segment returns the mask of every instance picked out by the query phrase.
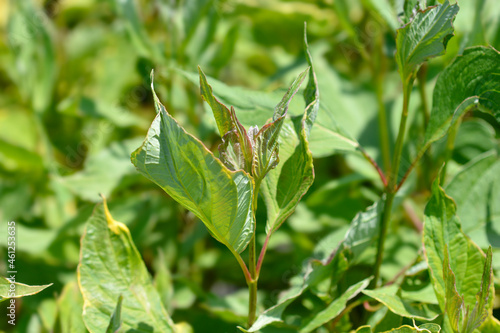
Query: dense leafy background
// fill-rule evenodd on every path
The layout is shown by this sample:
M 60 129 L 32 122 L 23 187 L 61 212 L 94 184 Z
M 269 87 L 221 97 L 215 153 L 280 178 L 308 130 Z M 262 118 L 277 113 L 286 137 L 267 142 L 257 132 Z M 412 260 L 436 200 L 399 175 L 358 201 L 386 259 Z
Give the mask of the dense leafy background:
M 85 332 L 81 317 L 82 301 L 76 280 L 81 235 L 101 192 L 106 196 L 113 218 L 126 224 L 165 307 L 175 322 L 189 321 L 195 332 L 236 332 L 236 326 L 245 324 L 247 293 L 244 278 L 230 251 L 212 238 L 199 220 L 135 170 L 129 155 L 140 145 L 155 114 L 149 74 L 155 68 L 157 92 L 167 109 L 188 132 L 201 139 L 214 153 L 220 141 L 215 120 L 199 95 L 197 64 L 204 70 L 220 98 L 229 105 L 237 105 L 242 125 L 264 125 L 292 79 L 307 67 L 303 46 L 303 22 L 307 20 L 310 49 L 316 66 L 322 104 L 309 142 L 314 158 L 316 180 L 290 219 L 273 235 L 259 281 L 259 312 L 276 304 L 280 291 L 285 290 L 312 258 L 324 259 L 339 244 L 356 214 L 379 200 L 383 187 L 377 175 L 350 143 L 358 141 L 380 165 L 384 165 L 379 143 L 378 105 L 386 107 L 389 144 L 394 145 L 403 97 L 395 57 L 395 31 L 405 19 L 403 1 L 378 0 L 336 1 L 323 0 L 297 1 L 204 0 L 182 1 L 111 0 L 35 1 L 0 1 L 0 221 L 17 221 L 18 233 L 17 261 L 19 282 L 34 285 L 54 283 L 49 289 L 18 302 L 18 332 Z M 500 282 L 500 222 L 497 203 L 500 197 L 499 126 L 492 116 L 475 111 L 467 113 L 457 133 L 453 150 L 446 155 L 446 137 L 432 144 L 396 199 L 381 276 L 387 282 L 423 258 L 421 237 L 425 203 L 430 199 L 432 183 L 445 158 L 450 158 L 443 179 L 445 192 L 455 199 L 463 231 L 484 250 L 492 244 L 497 296 Z M 425 91 L 429 108 L 438 74 L 469 46 L 489 44 L 500 50 L 500 2 L 463 0 L 454 23 L 455 36 L 449 41 L 445 55 L 428 61 L 425 78 L 418 81 L 412 93 L 407 143 L 404 150 L 401 174 L 406 170 L 425 138 L 420 88 Z M 311 315 L 331 304 L 331 295 L 347 297 L 351 285 L 370 276 L 376 248 L 370 243 L 348 260 L 349 270 L 335 281 L 306 290 L 285 311 L 285 324 L 265 332 L 294 332 L 292 325 L 300 325 L 300 317 L 307 318 L 306 332 L 322 320 Z M 359 306 L 337 323 L 338 332 L 345 332 L 367 322 L 381 331 L 412 322 L 382 308 L 368 319 Z M 404 275 L 400 293 L 422 291 L 413 298 L 437 306 L 426 270 Z M 267 213 L 261 200 L 257 214 L 257 244 L 264 242 Z M 290 106 L 289 115 L 301 115 L 305 104 L 297 97 Z M 492 300 L 499 318 L 500 298 Z M 0 243 L 4 252 L 7 237 L 1 236 Z M 432 306 L 419 316 L 432 316 Z M 9 330 L 4 319 L 0 320 L 0 329 Z M 229 86 L 243 86 L 228 90 L 213 77 Z M 0 270 L 4 273 L 6 260 L 1 259 Z M 339 268 L 344 261 L 335 259 Z M 0 318 L 6 318 L 2 306 Z

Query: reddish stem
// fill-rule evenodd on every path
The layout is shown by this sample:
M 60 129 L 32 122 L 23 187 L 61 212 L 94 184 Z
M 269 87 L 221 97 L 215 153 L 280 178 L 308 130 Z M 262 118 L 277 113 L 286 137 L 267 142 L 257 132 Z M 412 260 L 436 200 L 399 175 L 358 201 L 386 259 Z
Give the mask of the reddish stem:
M 259 256 L 256 268 L 256 279 L 259 277 L 261 268 L 265 255 L 270 237 L 272 233 L 271 230 L 267 235 Z
M 362 154 L 368 161 L 377 171 L 379 175 L 381 180 L 383 183 L 384 187 L 386 187 L 388 183 L 384 173 L 382 170 L 373 158 L 370 156 L 368 154 L 361 146 L 359 146 L 357 147 Z

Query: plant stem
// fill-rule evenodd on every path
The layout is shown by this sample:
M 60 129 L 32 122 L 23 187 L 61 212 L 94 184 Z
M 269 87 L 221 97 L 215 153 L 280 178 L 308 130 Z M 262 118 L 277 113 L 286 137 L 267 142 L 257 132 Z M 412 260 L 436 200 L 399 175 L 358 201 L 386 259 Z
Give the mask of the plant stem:
M 381 86 L 382 84 L 377 78 L 377 84 L 376 91 L 378 107 L 378 116 L 379 128 L 380 144 L 382 155 L 384 169 L 387 171 L 390 171 L 390 155 L 389 136 L 389 132 L 387 124 L 387 119 L 385 107 L 383 99 L 383 91 Z M 383 78 L 380 79 L 383 80 Z
M 403 103 L 403 107 L 399 129 L 395 147 L 392 165 L 392 169 L 389 177 L 388 186 L 388 192 L 396 192 L 396 185 L 398 180 L 398 176 L 404 140 L 406 129 L 406 124 L 408 116 L 408 111 L 410 96 L 413 85 L 412 79 L 408 79 L 407 81 L 403 82 L 403 92 L 404 96 Z
M 245 278 L 247 284 L 250 284 L 252 280 L 252 278 L 246 265 L 243 259 L 239 253 L 231 249 L 230 250 L 234 256 L 237 260 L 244 274 Z
M 251 327 L 255 321 L 256 316 L 257 296 L 257 288 L 258 276 L 256 262 L 256 220 L 255 216 L 257 209 L 258 198 L 258 194 L 261 182 L 257 181 L 254 188 L 254 193 L 252 205 L 253 214 L 254 222 L 254 232 L 251 240 L 249 246 L 249 271 L 251 278 L 251 280 L 247 282 L 249 290 L 249 299 L 248 322 L 248 327 Z
M 381 150 L 384 169 L 386 172 L 390 172 L 390 156 L 389 131 L 387 124 L 386 110 L 383 97 L 384 77 L 386 69 L 386 59 L 383 50 L 383 38 L 381 34 L 377 40 L 376 48 L 378 57 L 371 57 L 375 60 L 378 59 L 378 68 L 376 68 L 374 63 L 373 68 L 374 81 L 378 108 L 379 136 Z
M 250 296 L 249 303 L 248 326 L 249 328 L 254 324 L 256 317 L 257 294 L 257 281 L 253 281 L 253 282 L 249 284 L 249 298 Z
M 255 249 L 256 245 L 255 238 L 255 232 L 249 245 L 249 271 L 252 278 L 248 284 L 249 292 L 249 302 L 248 325 L 249 329 L 255 321 L 256 314 L 257 296 L 257 290 L 256 267 L 256 259 L 255 261 L 256 253 Z
M 384 244 L 391 215 L 394 198 L 399 188 L 397 185 L 399 169 L 400 165 L 408 115 L 408 109 L 411 91 L 413 86 L 413 81 L 411 77 L 403 82 L 403 92 L 404 96 L 402 113 L 399 130 L 396 142 L 391 170 L 385 192 L 386 197 L 385 199 L 384 210 L 382 214 L 377 251 L 376 261 L 374 269 L 374 278 L 371 283 L 371 287 L 377 287 L 380 274 L 380 268 L 383 260 Z
M 369 163 L 375 168 L 378 173 L 381 180 L 385 188 L 387 185 L 387 180 L 384 174 L 384 173 L 376 162 L 364 149 L 364 148 L 359 145 L 358 144 L 357 148 Z
M 386 197 L 385 201 L 384 210 L 382 214 L 381 223 L 379 233 L 379 239 L 377 249 L 377 253 L 375 265 L 373 274 L 374 278 L 370 284 L 370 288 L 374 288 L 378 286 L 378 281 L 380 274 L 380 270 L 383 259 L 384 245 L 392 209 L 393 202 L 396 192 L 391 191 L 391 192 L 386 193 Z

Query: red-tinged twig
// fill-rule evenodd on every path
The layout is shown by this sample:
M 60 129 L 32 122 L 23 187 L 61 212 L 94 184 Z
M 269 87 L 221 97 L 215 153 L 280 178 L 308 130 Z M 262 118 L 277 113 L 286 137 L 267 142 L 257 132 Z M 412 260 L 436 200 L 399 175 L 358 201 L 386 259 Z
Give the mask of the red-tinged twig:
M 377 171 L 379 175 L 381 180 L 383 183 L 384 187 L 386 187 L 388 183 L 384 173 L 380 167 L 376 162 L 362 147 L 358 145 L 357 148 L 367 160 Z
M 267 235 L 259 256 L 257 263 L 256 272 L 256 278 L 258 278 L 260 274 L 261 267 L 266 253 L 269 240 L 272 233 L 272 231 L 270 231 Z

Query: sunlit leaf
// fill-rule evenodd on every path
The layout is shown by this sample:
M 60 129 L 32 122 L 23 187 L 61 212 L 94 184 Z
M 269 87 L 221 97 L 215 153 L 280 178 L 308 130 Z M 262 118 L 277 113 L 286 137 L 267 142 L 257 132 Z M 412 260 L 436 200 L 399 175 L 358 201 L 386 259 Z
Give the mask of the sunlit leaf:
M 296 122 L 284 122 L 279 138 L 279 156 L 280 162 L 275 169 L 269 173 L 262 183 L 261 190 L 266 204 L 268 220 L 266 226 L 266 231 L 272 233 L 291 215 L 302 197 L 313 183 L 314 177 L 312 154 L 309 148 L 308 137 L 319 110 L 319 93 L 316 76 L 307 43 L 307 39 L 305 35 L 306 56 L 310 67 L 308 84 L 304 92 L 304 97 L 306 104 L 306 108 L 301 119 L 297 118 Z
M 123 304 L 121 311 L 122 329 L 134 331 L 149 332 L 157 331 L 166 332 L 174 332 L 174 325 L 162 304 L 160 297 L 153 284 L 147 269 L 137 249 L 134 244 L 128 228 L 122 223 L 115 221 L 110 214 L 105 203 L 97 205 L 93 214 L 87 222 L 86 230 L 82 239 L 80 262 L 78 268 L 78 276 L 80 288 L 83 295 L 84 303 L 83 317 L 85 324 L 90 332 L 104 332 L 109 325 L 111 317 L 115 310 L 118 297 L 123 295 Z
M 481 329 L 481 333 L 496 333 L 500 331 L 500 321 L 494 317 L 492 316 L 490 316 L 480 328 Z
M 458 327 L 467 326 L 468 319 L 474 321 L 478 313 L 491 310 L 492 302 L 492 297 L 485 296 L 494 294 L 493 286 L 488 283 L 486 289 L 482 289 L 485 284 L 485 276 L 490 277 L 485 271 L 491 272 L 490 250 L 487 258 L 477 246 L 465 234 L 461 229 L 459 221 L 456 215 L 456 204 L 444 191 L 439 185 L 439 178 L 433 183 L 432 196 L 425 209 L 424 238 L 424 248 L 431 275 L 431 279 L 441 310 L 446 313 L 444 324 L 444 330 L 458 330 Z
M 233 171 L 242 170 L 252 174 L 252 167 L 254 155 L 253 146 L 253 134 L 247 134 L 246 130 L 236 117 L 236 112 L 232 106 L 230 110 L 214 96 L 212 87 L 207 82 L 206 77 L 200 67 L 198 67 L 200 78 L 200 88 L 201 94 L 205 101 L 210 105 L 219 130 L 219 133 L 222 138 L 223 143 L 219 146 L 220 158 L 224 165 Z
M 452 5 L 446 0 L 443 4 L 428 8 L 424 11 L 418 12 L 414 18 L 405 26 L 398 30 L 396 41 L 397 48 L 396 59 L 401 77 L 403 81 L 407 81 L 411 75 L 415 72 L 419 65 L 428 59 L 428 58 L 444 54 L 448 40 L 453 36 L 453 28 L 452 23 L 459 9 L 457 4 Z
M 296 94 L 307 74 L 309 70 L 304 70 L 294 81 L 282 99 L 275 108 L 274 114 L 271 122 L 263 126 L 253 138 L 254 142 L 254 156 L 252 166 L 253 175 L 257 181 L 262 180 L 271 169 L 275 168 L 280 159 L 278 138 L 282 128 L 288 111 L 289 105 L 294 95 Z
M 219 135 L 222 137 L 228 132 L 234 128 L 230 110 L 214 96 L 212 87 L 207 82 L 206 76 L 199 66 L 198 66 L 200 89 L 201 95 L 205 101 L 209 104 L 211 108 L 219 130 Z
M 26 296 L 34 295 L 51 286 L 53 284 L 41 285 L 28 285 L 14 281 L 12 282 L 8 279 L 4 277 L 0 277 L 0 302 L 13 298 L 18 298 Z
M 242 125 L 248 128 L 255 125 L 261 127 L 273 116 L 277 101 L 280 101 L 283 97 L 283 92 L 278 90 L 271 92 L 256 91 L 242 87 L 228 85 L 216 79 L 209 77 L 208 79 L 213 90 L 214 95 L 218 101 L 227 106 L 230 105 L 234 107 L 238 118 Z M 292 116 L 303 114 L 304 106 L 303 102 L 298 99 L 292 99 L 288 109 L 288 114 Z M 197 74 L 180 70 L 175 70 L 195 85 L 198 86 L 200 82 L 199 75 Z
M 346 306 L 348 301 L 357 295 L 367 287 L 371 279 L 368 278 L 350 286 L 341 296 L 337 298 L 332 302 L 323 310 L 318 313 L 300 329 L 300 333 L 305 333 L 310 332 L 316 328 L 328 322 L 333 319 L 338 315 L 344 310 Z
M 474 47 L 465 50 L 462 56 L 458 56 L 440 75 L 436 83 L 433 96 L 433 104 L 428 127 L 425 136 L 425 144 L 427 145 L 443 137 L 451 126 L 468 110 L 474 108 L 493 114 L 500 122 L 500 53 L 493 48 L 481 47 Z
M 158 113 L 149 130 L 147 137 L 142 146 L 132 154 L 132 162 L 141 173 L 159 186 L 173 198 L 200 218 L 214 237 L 219 241 L 227 246 L 231 251 L 242 252 L 250 241 L 254 229 L 251 206 L 253 189 L 253 181 L 249 175 L 242 171 L 233 172 L 228 169 L 197 139 L 185 131 L 167 112 L 165 108 L 160 102 L 153 89 L 156 109 Z
M 393 312 L 403 317 L 425 320 L 433 320 L 440 314 L 439 307 L 434 308 L 434 306 L 418 302 L 411 302 L 403 298 L 398 291 L 399 287 L 395 285 L 388 286 L 373 290 L 362 290 L 363 293 L 379 301 L 389 308 Z

